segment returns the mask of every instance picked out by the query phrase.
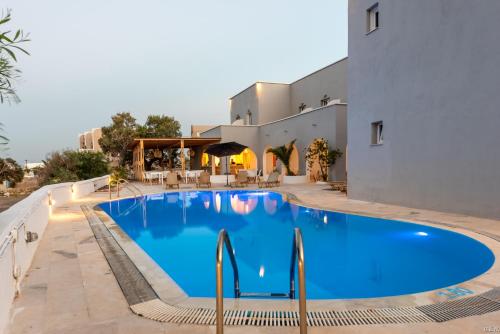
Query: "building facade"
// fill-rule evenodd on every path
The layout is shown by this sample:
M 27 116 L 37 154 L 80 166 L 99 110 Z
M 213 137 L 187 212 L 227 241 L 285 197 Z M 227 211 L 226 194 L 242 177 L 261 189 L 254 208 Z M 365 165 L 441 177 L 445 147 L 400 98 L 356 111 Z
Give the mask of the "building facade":
M 310 175 L 312 180 L 316 177 L 315 172 L 309 169 L 305 157 L 305 152 L 315 139 L 322 138 L 328 140 L 330 149 L 339 149 L 345 153 L 347 141 L 347 57 L 308 75 L 290 84 L 257 82 L 234 96 L 230 100 L 230 125 L 220 125 L 200 133 L 200 136 L 209 138 L 218 137 L 223 142 L 235 141 L 248 147 L 243 153 L 241 164 L 243 169 L 262 169 L 264 174 L 268 174 L 275 169 L 284 171 L 271 153 L 266 153 L 267 149 L 287 144 L 296 139 L 291 166 L 294 172 L 301 175 Z M 329 179 L 345 180 L 345 155 L 329 170 Z M 220 172 L 225 172 L 225 159 L 219 162 L 221 167 Z M 232 163 L 240 163 L 239 157 L 232 157 Z
M 102 136 L 102 129 L 100 128 L 95 128 L 91 130 L 78 135 L 79 143 L 79 150 L 93 151 L 102 152 L 102 150 L 99 144 L 99 140 Z
M 349 68 L 348 72 L 349 92 L 348 134 L 349 150 L 348 172 L 349 194 L 350 198 L 496 218 L 500 218 L 500 108 L 500 65 L 500 46 L 498 34 L 500 26 L 500 1 L 492 0 L 479 1 L 459 0 L 349 0 Z

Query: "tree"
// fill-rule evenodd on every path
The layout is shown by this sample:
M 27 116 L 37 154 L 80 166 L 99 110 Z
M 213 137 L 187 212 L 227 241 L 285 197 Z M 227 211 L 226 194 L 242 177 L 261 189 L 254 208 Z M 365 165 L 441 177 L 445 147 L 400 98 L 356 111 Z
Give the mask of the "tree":
M 52 153 L 43 161 L 44 165 L 39 172 L 40 182 L 42 185 L 66 182 L 72 182 L 96 177 L 105 175 L 109 172 L 108 163 L 103 153 L 99 152 L 85 152 L 66 150 L 61 152 L 57 151 Z
M 21 71 L 14 66 L 12 62 L 17 62 L 17 58 L 16 53 L 19 52 L 29 55 L 29 53 L 24 49 L 20 47 L 21 44 L 29 41 L 28 36 L 24 35 L 23 31 L 19 29 L 14 32 L 9 30 L 5 31 L 4 25 L 8 23 L 11 19 L 11 14 L 9 10 L 7 13 L 0 18 L 0 102 L 9 101 L 19 102 L 19 99 L 15 91 L 13 83 L 19 76 Z
M 290 176 L 294 176 L 295 174 L 290 168 L 290 164 L 291 156 L 293 152 L 294 148 L 294 143 L 296 142 L 296 138 L 289 143 L 289 144 L 273 148 L 268 149 L 266 152 L 268 153 L 272 153 L 277 159 L 281 161 L 283 165 L 286 169 L 286 175 Z
M 172 117 L 164 115 L 149 115 L 144 125 L 138 127 L 137 132 L 140 138 L 165 138 L 180 137 L 182 134 L 180 129 L 181 127 L 180 123 Z
M 24 177 L 24 172 L 22 168 L 16 161 L 11 158 L 1 159 L 0 157 L 0 182 L 6 181 L 6 180 L 10 182 L 13 187 L 17 183 L 22 181 Z
M 307 148 L 306 153 L 306 160 L 309 168 L 312 169 L 315 162 L 317 162 L 319 166 L 320 176 L 323 182 L 328 180 L 328 168 L 334 165 L 337 159 L 341 157 L 344 154 L 338 149 L 329 151 L 328 141 L 323 138 L 316 138 L 311 145 Z
M 149 115 L 144 125 L 138 127 L 138 136 L 142 138 L 167 138 L 180 137 L 182 136 L 180 123 L 172 117 L 164 115 Z M 145 150 L 146 169 L 150 170 L 152 165 L 156 162 L 162 163 L 161 162 L 166 161 L 171 169 L 178 158 L 179 154 L 177 149 L 168 149 L 161 151 L 153 149 Z
M 124 166 L 127 160 L 127 153 L 129 145 L 132 143 L 137 134 L 137 125 L 136 120 L 129 112 L 125 112 L 121 113 L 118 113 L 112 117 L 112 125 L 102 128 L 102 136 L 99 140 L 99 143 L 104 153 L 111 155 L 113 157 L 118 158 L 121 166 Z

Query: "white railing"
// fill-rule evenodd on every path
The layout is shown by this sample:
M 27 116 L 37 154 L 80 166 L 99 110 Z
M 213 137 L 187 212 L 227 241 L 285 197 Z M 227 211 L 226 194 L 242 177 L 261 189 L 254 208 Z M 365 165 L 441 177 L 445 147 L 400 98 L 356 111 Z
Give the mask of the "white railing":
M 88 180 L 71 183 L 65 183 L 45 186 L 37 190 L 24 199 L 0 214 L 0 333 L 4 332 L 9 320 L 9 314 L 13 299 L 20 291 L 20 283 L 30 266 L 35 252 L 42 237 L 50 217 L 51 210 L 73 200 L 83 197 L 108 184 L 109 175 Z M 38 235 L 38 239 L 30 242 L 28 232 L 33 232 Z

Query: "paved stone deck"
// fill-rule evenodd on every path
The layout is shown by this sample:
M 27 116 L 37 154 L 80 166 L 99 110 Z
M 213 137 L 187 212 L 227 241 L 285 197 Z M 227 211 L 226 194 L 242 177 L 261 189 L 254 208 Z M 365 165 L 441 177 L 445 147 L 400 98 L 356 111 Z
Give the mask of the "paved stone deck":
M 144 319 L 132 313 L 122 292 L 92 233 L 86 218 L 80 208 L 81 204 L 107 199 L 107 194 L 99 193 L 56 209 L 41 241 L 30 270 L 22 285 L 22 293 L 14 302 L 8 334 L 25 333 L 169 333 L 215 333 L 215 328 L 189 325 L 182 326 L 162 323 Z M 372 203 L 349 200 L 342 194 L 326 190 L 324 186 L 311 185 L 282 187 L 278 190 L 291 192 L 304 202 L 315 206 L 388 218 L 427 222 L 436 222 L 454 225 L 490 234 L 500 235 L 500 221 Z M 469 317 L 442 323 L 431 323 L 404 325 L 386 325 L 320 328 L 310 328 L 309 333 L 483 333 L 490 331 L 500 332 L 500 311 L 484 315 Z M 227 327 L 225 333 L 298 333 L 298 329 L 253 327 Z M 160 186 L 140 186 L 145 192 L 150 193 L 163 191 Z M 492 279 L 491 285 L 500 285 L 500 281 L 496 275 Z

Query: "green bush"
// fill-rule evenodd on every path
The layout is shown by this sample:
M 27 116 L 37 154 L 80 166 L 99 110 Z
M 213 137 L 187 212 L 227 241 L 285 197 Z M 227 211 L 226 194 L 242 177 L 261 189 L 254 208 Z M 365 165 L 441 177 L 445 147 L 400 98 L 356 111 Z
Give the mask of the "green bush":
M 105 175 L 109 172 L 108 162 L 103 153 L 99 152 L 65 150 L 61 152 L 57 151 L 50 154 L 44 162 L 44 167 L 39 171 L 40 182 L 42 185 L 66 182 L 71 182 L 88 179 Z

